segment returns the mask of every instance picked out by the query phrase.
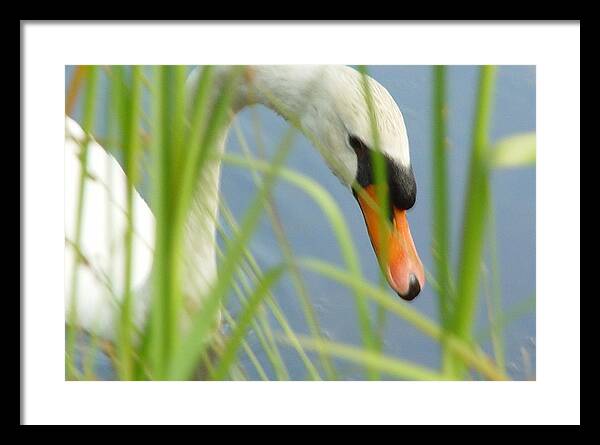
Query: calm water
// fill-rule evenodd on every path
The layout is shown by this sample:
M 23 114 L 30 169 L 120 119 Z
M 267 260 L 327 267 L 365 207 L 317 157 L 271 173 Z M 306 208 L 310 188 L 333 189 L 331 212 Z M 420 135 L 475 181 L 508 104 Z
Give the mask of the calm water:
M 496 171 L 493 176 L 493 187 L 503 308 L 509 318 L 505 330 L 508 370 L 513 378 L 520 379 L 535 377 L 535 348 L 536 330 L 534 306 L 535 286 L 535 168 Z M 369 73 L 389 90 L 403 113 L 409 137 L 412 163 L 418 185 L 417 203 L 409 213 L 411 230 L 422 260 L 428 270 L 433 271 L 431 248 L 431 68 L 423 66 L 370 66 Z M 453 227 L 452 251 L 457 258 L 461 227 L 461 220 L 477 79 L 477 68 L 468 66 L 450 67 L 448 74 L 451 214 Z M 317 205 L 296 188 L 282 182 L 275 189 L 274 200 L 287 235 L 296 256 L 312 256 L 343 265 L 336 241 Z M 378 268 L 360 210 L 351 194 L 332 174 L 308 141 L 299 134 L 287 163 L 288 167 L 312 177 L 330 192 L 342 211 L 359 252 L 364 275 L 372 282 L 378 281 Z M 492 140 L 518 132 L 535 130 L 535 103 L 536 97 L 535 66 L 502 66 L 498 71 L 495 104 L 491 129 Z M 359 345 L 360 339 L 353 300 L 346 288 L 317 275 L 306 273 L 303 278 L 325 334 L 334 341 Z M 384 337 L 386 352 L 428 366 L 439 367 L 439 347 L 401 319 L 388 316 Z M 223 165 L 221 192 L 236 217 L 240 218 L 256 190 L 251 174 L 246 169 Z M 253 119 L 258 115 L 268 156 L 272 153 L 288 127 L 285 122 L 263 106 L 241 111 L 237 118 L 248 139 L 254 141 Z M 252 241 L 251 249 L 263 268 L 275 265 L 282 259 L 269 218 L 265 215 Z M 301 333 L 308 333 L 301 308 L 290 280 L 285 278 L 274 292 L 294 330 Z M 410 305 L 437 320 L 436 297 L 430 285 Z M 304 379 L 303 365 L 291 349 L 281 348 L 292 378 Z M 483 333 L 483 346 L 490 352 L 491 347 L 485 335 L 489 325 L 485 304 L 480 304 L 477 331 Z M 359 368 L 345 362 L 339 362 L 340 373 L 347 379 L 362 379 Z M 261 361 L 267 362 L 255 336 L 252 332 L 249 339 Z M 237 140 L 233 135 L 227 144 L 230 152 L 242 152 Z M 72 72 L 70 66 L 65 76 L 68 83 Z M 250 377 L 258 378 L 249 364 Z M 230 308 L 236 314 L 237 308 L 233 301 Z M 99 122 L 100 133 L 105 126 L 103 122 Z

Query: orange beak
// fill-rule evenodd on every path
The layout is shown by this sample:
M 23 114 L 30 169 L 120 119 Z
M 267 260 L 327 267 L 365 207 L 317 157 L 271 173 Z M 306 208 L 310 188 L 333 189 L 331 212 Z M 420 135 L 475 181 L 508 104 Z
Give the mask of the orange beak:
M 387 221 L 382 221 L 380 214 L 376 190 L 376 186 L 369 185 L 355 195 L 360 205 L 371 241 L 379 263 L 388 280 L 389 285 L 405 300 L 412 300 L 419 294 L 425 283 L 424 269 L 416 250 L 410 231 L 405 210 L 392 209 L 392 225 Z

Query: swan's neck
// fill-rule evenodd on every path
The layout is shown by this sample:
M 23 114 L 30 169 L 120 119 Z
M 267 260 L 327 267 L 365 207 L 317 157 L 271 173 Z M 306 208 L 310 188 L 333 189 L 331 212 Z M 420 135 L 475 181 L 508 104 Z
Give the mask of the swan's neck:
M 184 249 L 185 273 L 184 279 L 185 293 L 192 302 L 198 302 L 211 286 L 217 273 L 216 262 L 217 253 L 216 232 L 218 213 L 220 173 L 221 168 L 219 160 L 211 160 L 204 165 L 194 196 L 186 226 L 186 236 Z M 260 103 L 283 115 L 284 118 L 301 115 L 303 106 L 307 103 L 306 90 L 303 85 L 308 88 L 317 75 L 316 66 L 263 66 L 250 67 L 238 78 L 232 102 L 232 112 L 218 137 L 214 148 L 219 155 L 223 153 L 231 122 L 237 113 L 247 106 Z M 217 88 L 223 84 L 230 73 L 231 67 L 216 67 L 214 84 Z M 190 76 L 188 88 L 193 88 L 202 70 L 198 69 Z M 219 159 L 220 155 L 213 158 Z
M 210 288 L 216 276 L 216 261 L 217 253 L 216 234 L 219 199 L 219 190 L 221 163 L 218 156 L 204 163 L 191 204 L 185 228 L 184 259 L 184 291 L 188 299 L 194 306 Z M 221 154 L 224 150 L 229 124 L 219 137 L 218 142 L 215 148 Z

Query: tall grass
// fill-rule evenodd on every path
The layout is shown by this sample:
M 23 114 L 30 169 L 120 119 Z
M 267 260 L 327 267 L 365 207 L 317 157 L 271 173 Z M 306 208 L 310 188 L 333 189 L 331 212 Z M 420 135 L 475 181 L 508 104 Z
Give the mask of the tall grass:
M 65 265 L 65 267 L 72 267 L 73 271 L 71 276 L 72 278 L 69 291 L 71 295 L 69 317 L 69 329 L 67 330 L 66 359 L 66 372 L 67 376 L 72 376 L 78 373 L 74 364 L 76 334 L 75 327 L 77 318 L 78 284 L 79 270 L 83 257 L 79 255 L 83 225 L 83 215 L 85 200 L 88 154 L 89 135 L 93 134 L 95 121 L 97 85 L 98 81 L 98 71 L 96 67 L 86 67 L 84 71 L 79 71 L 84 73 L 87 82 L 84 103 L 83 127 L 86 131 L 86 137 L 81 147 L 80 157 L 81 167 L 78 182 L 77 200 L 75 222 L 75 236 L 73 242 L 77 253 L 74 257 L 74 261 L 72 265 Z
M 119 380 L 245 379 L 253 372 L 261 379 L 290 379 L 290 366 L 280 349 L 294 351 L 309 380 L 346 378 L 336 364 L 341 360 L 361 366 L 367 379 L 389 378 L 427 380 L 470 379 L 469 369 L 478 378 L 504 380 L 509 378 L 504 369 L 497 264 L 492 264 L 493 304 L 491 315 L 494 358 L 486 354 L 473 332 L 486 236 L 495 241 L 489 177 L 491 151 L 502 162 L 507 162 L 501 154 L 515 149 L 490 150 L 489 131 L 494 90 L 494 67 L 481 67 L 468 184 L 462 226 L 462 242 L 456 276 L 450 261 L 450 225 L 448 179 L 446 67 L 433 67 L 433 241 L 436 287 L 440 307 L 437 323 L 399 299 L 387 289 L 382 275 L 378 284 L 370 283 L 363 277 L 357 250 L 344 217 L 332 196 L 309 177 L 284 167 L 297 132 L 292 126 L 276 147 L 271 158 L 254 155 L 256 141 L 248 140 L 234 123 L 235 133 L 244 149 L 244 157 L 215 151 L 216 141 L 229 124 L 234 85 L 243 74 L 243 67 L 234 68 L 224 83 L 215 83 L 215 69 L 206 66 L 191 94 L 186 83 L 187 68 L 183 66 L 129 67 L 78 68 L 66 96 L 67 113 L 80 101 L 84 109 L 83 128 L 93 136 L 95 115 L 100 106 L 97 89 L 99 75 L 109 83 L 109 112 L 116 137 L 104 146 L 116 147 L 127 177 L 127 215 L 125 277 L 125 293 L 120 306 L 115 344 L 102 348 L 110 354 Z M 241 219 L 236 220 L 222 197 L 217 230 L 225 241 L 218 247 L 219 265 L 216 281 L 210 288 L 197 290 L 202 294 L 200 307 L 190 307 L 184 286 L 185 227 L 199 179 L 214 160 L 251 172 L 258 189 Z M 343 268 L 315 258 L 298 258 L 286 237 L 271 195 L 280 180 L 300 189 L 317 204 L 337 242 L 343 262 Z M 156 219 L 154 258 L 151 280 L 151 302 L 147 323 L 138 331 L 133 319 L 132 245 L 134 213 L 133 189 L 140 186 L 145 157 L 150 157 L 150 205 Z M 340 343 L 324 335 L 314 302 L 304 283 L 303 272 L 316 274 L 345 286 L 355 300 L 356 315 L 362 339 L 361 346 Z M 384 352 L 382 324 L 387 317 L 399 317 L 442 346 L 442 365 L 436 370 Z M 274 244 L 282 253 L 283 262 L 263 271 L 248 246 L 264 213 L 268 215 L 276 234 Z M 91 342 L 85 363 L 85 375 L 80 375 L 74 362 L 77 319 L 75 306 L 68 323 L 66 364 L 68 379 L 95 378 L 93 360 L 103 341 Z M 277 299 L 276 284 L 284 279 L 291 279 L 310 334 L 296 332 Z M 368 68 L 361 67 L 366 104 L 370 111 L 374 140 L 378 146 L 376 117 L 367 80 Z M 382 158 L 373 162 L 376 181 L 380 186 L 388 183 Z M 81 175 L 78 213 L 85 204 L 85 174 Z M 236 295 L 241 310 L 231 313 L 228 300 Z M 387 202 L 387 187 L 378 187 L 378 202 Z M 388 205 L 378 209 L 383 233 Z M 371 309 L 374 305 L 379 321 L 376 328 Z M 75 272 L 71 289 L 78 289 Z M 149 108 L 143 107 L 145 97 L 149 98 Z M 85 166 L 85 141 L 81 161 Z M 226 330 L 217 322 L 222 317 Z
M 490 183 L 488 162 L 489 136 L 495 80 L 495 67 L 489 66 L 480 67 L 479 81 L 472 140 L 472 146 L 467 187 L 462 225 L 463 229 L 459 263 L 456 295 L 451 322 L 451 330 L 458 336 L 470 343 L 477 304 L 486 228 L 488 222 Z M 464 366 L 460 361 L 451 360 L 451 368 L 456 377 L 461 378 L 464 373 Z

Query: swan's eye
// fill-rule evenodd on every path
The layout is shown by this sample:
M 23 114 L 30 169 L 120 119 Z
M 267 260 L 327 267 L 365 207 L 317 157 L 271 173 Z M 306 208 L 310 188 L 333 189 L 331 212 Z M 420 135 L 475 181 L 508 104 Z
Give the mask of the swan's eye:
M 357 154 L 364 154 L 368 153 L 369 149 L 369 148 L 361 139 L 356 136 L 349 134 L 348 137 L 348 143 Z

